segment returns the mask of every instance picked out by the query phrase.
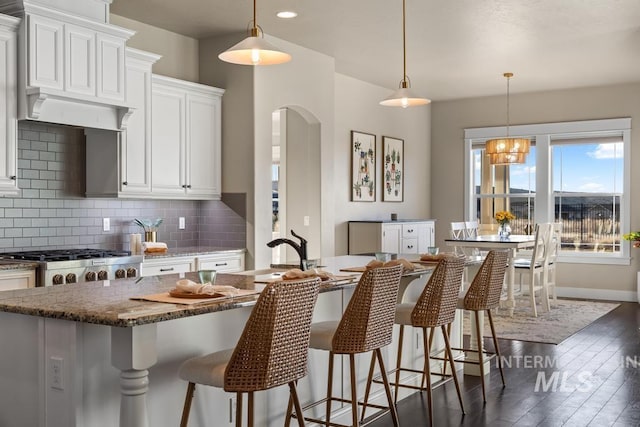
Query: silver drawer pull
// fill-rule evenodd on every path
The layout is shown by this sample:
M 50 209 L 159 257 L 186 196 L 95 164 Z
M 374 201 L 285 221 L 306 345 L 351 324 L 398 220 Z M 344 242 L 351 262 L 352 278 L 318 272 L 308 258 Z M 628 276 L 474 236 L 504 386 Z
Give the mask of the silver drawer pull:
M 215 266 L 225 266 L 229 264 L 226 262 L 222 263 L 216 263 Z
M 175 269 L 172 267 L 170 268 L 161 268 L 160 271 L 161 272 L 173 271 Z

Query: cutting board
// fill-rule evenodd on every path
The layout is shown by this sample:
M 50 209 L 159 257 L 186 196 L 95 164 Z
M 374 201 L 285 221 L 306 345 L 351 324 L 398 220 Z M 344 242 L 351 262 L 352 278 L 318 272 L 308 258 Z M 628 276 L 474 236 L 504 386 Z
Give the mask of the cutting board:
M 235 298 L 256 294 L 260 292 L 259 290 L 246 290 L 240 289 L 237 295 L 233 296 L 206 297 L 202 298 L 195 298 L 191 297 L 187 298 L 172 297 L 168 292 L 154 294 L 136 297 L 131 297 L 130 299 L 174 304 L 193 305 L 207 303 L 218 302 Z
M 281 281 L 283 280 L 281 276 L 275 277 L 272 275 L 267 275 L 263 276 L 256 276 L 253 283 L 262 283 L 267 284 Z M 353 275 L 338 275 L 331 279 L 322 281 L 322 284 L 326 284 L 333 283 L 350 280 L 354 279 L 356 277 Z

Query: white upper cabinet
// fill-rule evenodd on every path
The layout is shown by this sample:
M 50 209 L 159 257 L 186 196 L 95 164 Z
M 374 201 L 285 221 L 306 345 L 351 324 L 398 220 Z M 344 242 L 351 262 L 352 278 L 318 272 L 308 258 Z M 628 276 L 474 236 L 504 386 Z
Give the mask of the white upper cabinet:
M 0 91 L 2 95 L 0 99 L 0 195 L 14 195 L 19 192 L 17 178 L 17 95 L 16 91 L 17 83 L 16 67 L 17 49 L 17 33 L 20 20 L 9 16 L 0 15 Z
M 64 49 L 66 62 L 65 69 L 70 70 L 65 75 L 65 86 L 69 92 L 73 92 L 90 96 L 94 94 L 96 90 L 96 62 L 95 58 L 96 50 L 96 35 L 94 32 L 81 27 L 74 26 L 69 24 L 65 29 L 65 42 Z M 31 62 L 38 64 L 37 60 Z M 62 68 L 59 73 L 62 74 Z
M 221 191 L 221 100 L 224 90 L 170 78 L 153 75 L 152 88 L 152 193 L 155 197 L 199 199 L 220 199 Z
M 28 63 L 27 86 L 36 87 L 40 87 L 63 90 L 64 86 L 63 75 L 64 63 L 63 65 L 64 51 L 63 43 L 64 33 L 64 27 L 61 22 L 38 16 L 28 16 Z
M 97 34 L 96 38 L 97 42 L 97 96 L 100 98 L 107 98 L 119 101 L 123 101 L 125 97 L 125 40 L 121 38 L 111 36 L 104 34 Z

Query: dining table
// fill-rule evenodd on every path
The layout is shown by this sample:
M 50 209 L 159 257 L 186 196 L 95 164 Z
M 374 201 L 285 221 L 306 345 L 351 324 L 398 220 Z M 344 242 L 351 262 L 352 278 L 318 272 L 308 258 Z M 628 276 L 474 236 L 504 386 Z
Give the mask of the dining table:
M 535 245 L 535 236 L 531 235 L 511 235 L 507 237 L 502 237 L 495 235 L 480 235 L 472 237 L 465 237 L 458 239 L 445 239 L 446 246 L 461 248 L 476 248 L 480 250 L 508 250 L 508 265 L 506 282 L 507 292 L 506 299 L 501 301 L 501 307 L 507 309 L 510 316 L 513 316 L 515 305 L 515 294 L 514 290 L 515 274 L 515 266 L 513 262 L 516 256 L 518 250 L 533 248 Z

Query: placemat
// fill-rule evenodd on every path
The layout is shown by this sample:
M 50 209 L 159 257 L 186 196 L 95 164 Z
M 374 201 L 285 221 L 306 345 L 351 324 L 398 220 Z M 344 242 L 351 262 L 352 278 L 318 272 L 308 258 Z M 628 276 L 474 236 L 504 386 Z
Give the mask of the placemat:
M 260 292 L 259 290 L 248 290 L 240 289 L 237 295 L 233 296 L 212 297 L 198 298 L 181 298 L 171 297 L 168 292 L 166 292 L 136 297 L 131 297 L 132 300 L 141 300 L 155 302 L 168 303 L 175 304 L 192 305 L 205 303 L 218 302 L 225 300 L 256 294 Z
M 267 284 L 282 281 L 282 277 L 273 277 L 272 274 L 264 277 L 256 276 L 253 283 L 263 283 Z M 324 284 L 335 283 L 343 281 L 352 280 L 357 276 L 351 275 L 338 275 L 331 279 L 324 280 L 320 283 Z

